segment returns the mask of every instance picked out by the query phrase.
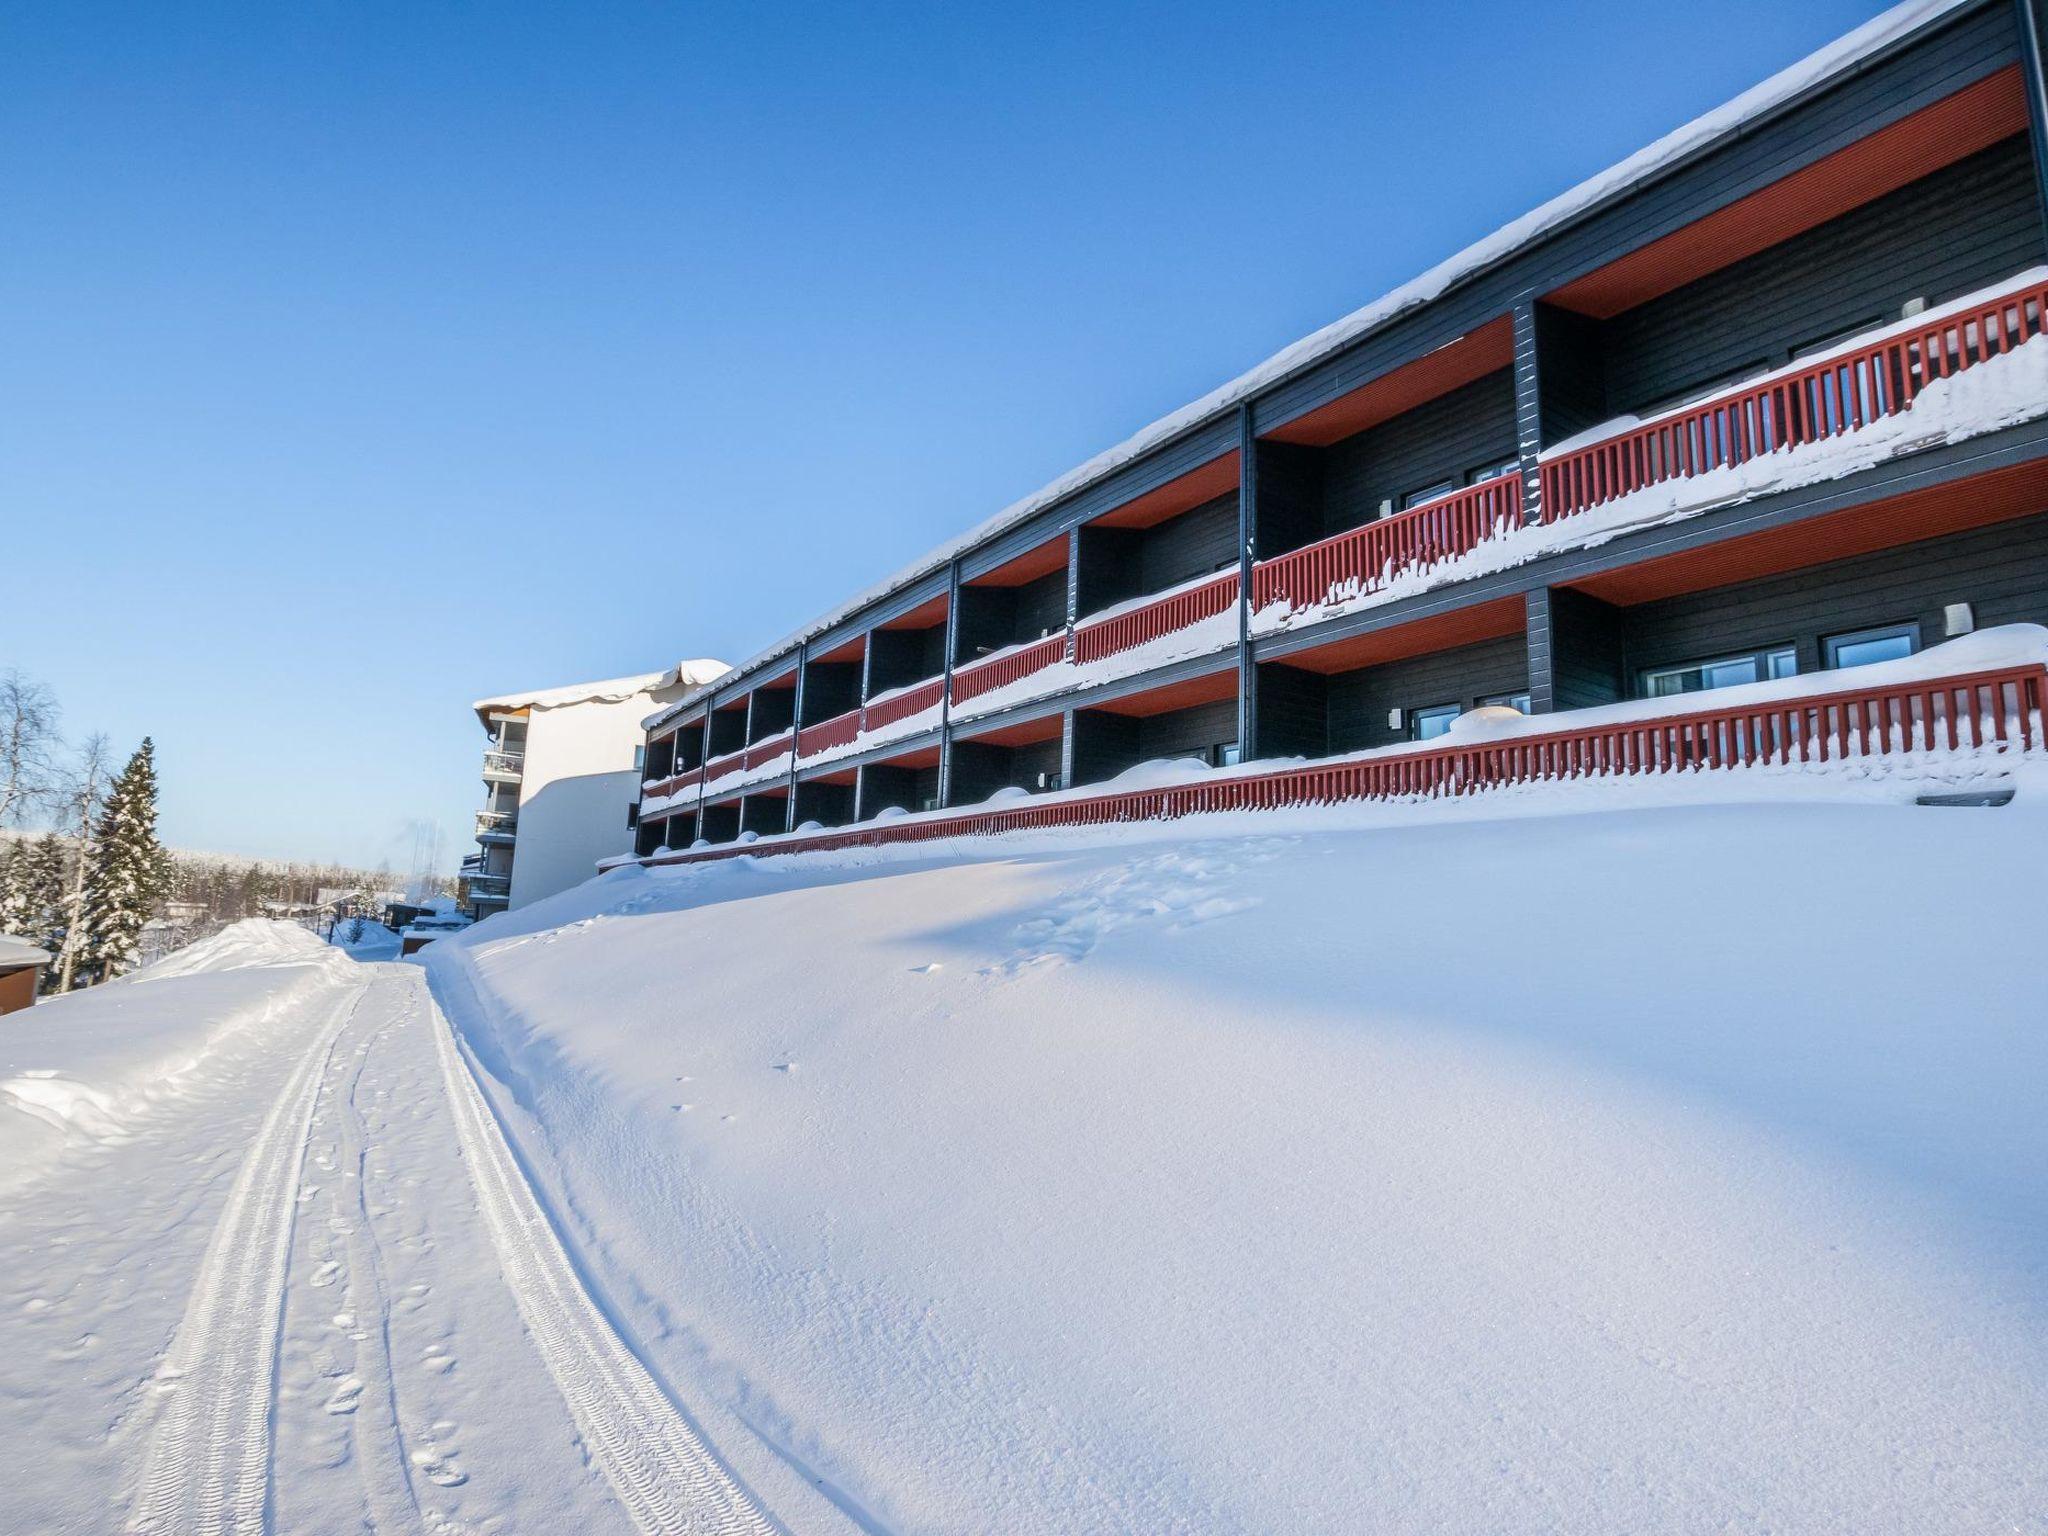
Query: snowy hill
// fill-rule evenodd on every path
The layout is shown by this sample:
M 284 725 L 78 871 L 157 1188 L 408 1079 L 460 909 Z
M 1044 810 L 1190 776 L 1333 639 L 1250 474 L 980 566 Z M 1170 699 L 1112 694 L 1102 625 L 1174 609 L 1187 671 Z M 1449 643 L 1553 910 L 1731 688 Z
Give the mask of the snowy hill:
M 622 872 L 432 944 L 416 964 L 355 959 L 289 925 L 245 923 L 137 975 L 0 1020 L 0 1442 L 12 1529 L 538 1530 L 859 1533 L 1714 1531 L 1854 1534 L 2041 1530 L 2048 1501 L 2048 1166 L 2039 907 L 2048 789 L 2031 763 L 2006 808 L 1914 808 L 1889 779 L 1712 774 L 826 854 Z
M 2048 1209 L 2039 872 L 2048 849 L 2048 794 L 2035 782 L 1999 811 L 1851 803 L 1848 788 L 1681 782 L 1245 819 L 1221 836 L 1192 824 L 614 874 L 430 949 L 428 973 L 598 1297 L 752 1487 L 818 1486 L 858 1528 L 893 1531 L 2037 1530 L 2048 1495 Z

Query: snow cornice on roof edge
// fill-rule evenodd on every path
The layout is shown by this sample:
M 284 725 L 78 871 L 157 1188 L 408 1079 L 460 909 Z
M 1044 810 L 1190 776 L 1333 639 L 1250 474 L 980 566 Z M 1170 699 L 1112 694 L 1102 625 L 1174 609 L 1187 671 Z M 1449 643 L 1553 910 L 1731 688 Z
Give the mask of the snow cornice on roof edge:
M 1873 19 L 1479 240 L 1419 276 L 1280 351 L 1204 397 L 1156 421 L 746 659 L 730 671 L 743 675 L 940 568 L 963 552 L 1007 530 L 1379 329 L 1626 195 L 1752 129 L 1758 122 L 1851 75 L 1939 20 L 1990 3 L 1985 0 L 1904 0 Z M 706 683 L 648 718 L 650 730 L 681 716 L 715 690 Z
M 479 715 L 523 709 L 551 709 L 586 703 L 618 703 L 645 693 L 681 686 L 696 691 L 716 682 L 731 670 L 725 663 L 707 657 L 680 662 L 664 671 L 548 689 L 518 692 L 476 701 L 471 707 Z

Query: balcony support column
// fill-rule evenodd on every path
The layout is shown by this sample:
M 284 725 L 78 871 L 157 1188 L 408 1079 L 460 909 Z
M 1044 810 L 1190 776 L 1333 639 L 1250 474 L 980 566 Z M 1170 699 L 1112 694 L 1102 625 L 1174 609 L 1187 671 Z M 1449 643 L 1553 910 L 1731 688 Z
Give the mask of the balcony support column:
M 2035 171 L 2039 213 L 2048 229 L 2048 80 L 2044 78 L 2043 33 L 2048 21 L 2044 21 L 2041 0 L 2014 0 L 2024 82 L 2027 96 L 2033 166 Z
M 1062 713 L 1061 761 L 1060 772 L 1062 789 L 1074 788 L 1074 749 L 1075 713 L 1071 708 Z
M 1527 663 L 1531 713 L 1535 715 L 1620 702 L 1626 695 L 1621 615 L 1613 606 L 1578 591 L 1560 587 L 1536 587 L 1525 593 Z
M 1252 404 L 1248 400 L 1239 407 L 1239 441 L 1240 475 L 1238 506 L 1238 553 L 1239 559 L 1237 737 L 1240 760 L 1248 763 L 1258 757 L 1257 669 L 1253 659 L 1250 629 L 1253 577 L 1257 544 L 1258 455 Z
M 793 831 L 797 824 L 797 750 L 805 714 L 805 693 L 808 664 L 808 641 L 800 641 L 797 648 L 797 662 L 790 741 L 790 761 L 786 781 L 786 804 L 785 831 Z
M 1523 497 L 1523 521 L 1532 524 L 1541 521 L 1542 514 L 1539 458 L 1543 444 L 1542 400 L 1539 371 L 1537 309 L 1533 290 L 1518 296 L 1512 311 L 1514 390 L 1518 450 Z
M 941 679 L 940 757 L 939 761 L 937 800 L 941 808 L 949 804 L 952 778 L 952 725 L 950 713 L 954 661 L 959 635 L 960 560 L 956 557 L 949 562 L 947 577 L 947 612 L 945 621 L 944 664 Z

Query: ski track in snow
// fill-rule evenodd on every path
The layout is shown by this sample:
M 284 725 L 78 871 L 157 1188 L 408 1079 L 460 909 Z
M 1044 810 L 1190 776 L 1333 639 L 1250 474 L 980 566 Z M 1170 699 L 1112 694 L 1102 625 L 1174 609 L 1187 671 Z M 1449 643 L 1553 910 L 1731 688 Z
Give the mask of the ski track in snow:
M 335 1041 L 366 990 L 354 986 L 333 1002 L 250 1147 L 209 1243 L 172 1346 L 153 1383 L 164 1404 L 152 1434 L 129 1530 L 210 1536 L 214 1533 L 260 1532 L 266 1527 L 275 1369 L 292 1239 L 311 1120 Z
M 504 1275 L 532 1338 L 593 1456 L 635 1524 L 644 1532 L 678 1536 L 771 1536 L 779 1529 L 735 1481 L 610 1325 L 586 1291 L 521 1170 L 466 1063 L 460 1059 L 451 1025 L 428 996 L 423 974 L 416 983 L 431 1017 L 449 1103 L 466 1163 Z

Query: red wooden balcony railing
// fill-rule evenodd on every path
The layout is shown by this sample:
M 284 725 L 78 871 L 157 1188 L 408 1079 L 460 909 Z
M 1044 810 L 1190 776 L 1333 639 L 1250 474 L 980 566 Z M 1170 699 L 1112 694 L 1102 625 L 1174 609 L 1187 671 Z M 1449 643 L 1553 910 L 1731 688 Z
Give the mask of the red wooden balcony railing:
M 800 759 L 813 756 L 825 751 L 848 745 L 859 736 L 862 726 L 862 711 L 858 708 L 805 728 L 799 732 L 797 740 L 797 755 Z
M 1504 474 L 1256 565 L 1253 578 L 1253 610 L 1281 601 L 1296 607 L 1315 607 L 1343 596 L 1375 590 L 1392 576 L 1412 566 L 1426 566 L 1467 552 L 1502 528 L 1519 526 L 1522 514 L 1522 480 L 1518 474 Z
M 708 783 L 714 781 L 727 774 L 741 769 L 745 766 L 746 752 L 743 750 L 708 759 L 703 768 L 702 782 Z
M 1074 633 L 1074 659 L 1079 665 L 1096 661 L 1179 631 L 1228 610 L 1238 600 L 1238 573 L 1232 570 L 1138 608 L 1080 625 Z
M 1644 487 L 1742 463 L 1781 449 L 1814 443 L 1906 411 L 1929 384 L 1955 375 L 2042 334 L 2048 284 L 2034 283 L 1757 383 L 1587 445 L 1543 463 L 1542 470 L 1542 520 L 1551 523 Z
M 1030 644 L 956 670 L 953 675 L 953 702 L 958 704 L 1018 681 L 1066 659 L 1068 650 L 1068 634 L 1062 631 Z
M 726 845 L 642 862 L 665 863 L 860 846 L 1352 801 L 1450 795 L 1539 780 L 1664 773 L 1972 749 L 2039 750 L 2048 726 L 2048 669 L 2037 663 L 1896 684 L 1878 684 L 1774 701 L 1714 707 L 1705 694 L 1691 707 L 1640 719 L 1574 725 L 1563 715 L 1557 728 L 1461 744 L 1383 749 L 1323 764 L 1212 776 L 1185 785 L 1070 798 L 853 827 L 775 840 L 767 845 Z
M 743 755 L 744 767 L 750 770 L 761 767 L 787 752 L 792 744 L 793 734 L 789 729 L 746 748 Z
M 868 703 L 864 710 L 864 729 L 872 731 L 908 718 L 938 704 L 944 687 L 944 678 L 933 678 L 901 690 L 883 699 Z

